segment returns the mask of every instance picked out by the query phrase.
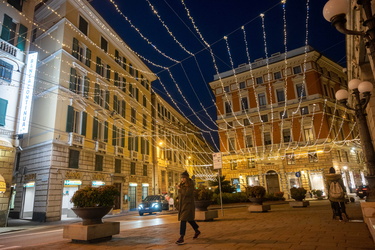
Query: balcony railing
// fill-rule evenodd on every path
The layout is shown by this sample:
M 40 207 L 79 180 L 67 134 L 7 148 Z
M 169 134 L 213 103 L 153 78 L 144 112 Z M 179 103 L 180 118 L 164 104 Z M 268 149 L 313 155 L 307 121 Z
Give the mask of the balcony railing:
M 70 134 L 69 132 L 69 145 L 71 146 L 75 145 L 73 146 L 80 146 L 82 147 L 84 143 L 84 136 L 71 132 Z
M 95 150 L 96 152 L 101 151 L 105 152 L 107 147 L 106 143 L 105 142 L 97 141 L 95 143 Z
M 124 148 L 119 146 L 115 146 L 115 155 L 118 156 L 123 156 L 124 152 Z

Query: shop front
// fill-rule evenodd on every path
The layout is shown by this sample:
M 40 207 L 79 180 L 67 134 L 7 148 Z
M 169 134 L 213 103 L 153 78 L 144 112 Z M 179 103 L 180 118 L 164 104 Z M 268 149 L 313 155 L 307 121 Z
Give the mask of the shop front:
M 24 184 L 23 191 L 24 196 L 23 197 L 23 206 L 21 218 L 24 219 L 32 219 L 34 206 L 35 192 L 35 181 L 31 181 L 29 182 Z
M 80 180 L 65 180 L 64 182 L 62 204 L 62 218 L 76 217 L 75 213 L 70 209 L 73 207 L 73 203 L 70 202 L 71 199 L 75 192 L 79 189 L 82 184 L 82 181 Z

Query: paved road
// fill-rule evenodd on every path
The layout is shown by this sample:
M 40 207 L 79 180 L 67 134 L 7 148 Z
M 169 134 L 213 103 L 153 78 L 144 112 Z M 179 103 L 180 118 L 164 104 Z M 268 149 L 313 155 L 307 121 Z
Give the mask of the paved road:
M 93 244 L 85 244 L 71 243 L 68 239 L 40 245 L 24 247 L 19 249 L 33 249 L 37 250 L 50 249 L 130 249 L 134 250 L 141 249 L 221 249 L 229 250 L 234 249 L 375 249 L 375 245 L 366 226 L 363 222 L 359 202 L 351 203 L 347 205 L 351 222 L 346 223 L 333 220 L 329 202 L 325 201 L 310 201 L 311 206 L 307 208 L 292 208 L 287 204 L 271 205 L 271 211 L 264 213 L 248 213 L 246 207 L 233 208 L 224 210 L 224 217 L 219 213 L 219 218 L 211 222 L 198 222 L 202 234 L 198 239 L 192 240 L 193 231 L 188 225 L 185 245 L 178 246 L 174 243 L 178 237 L 179 225 L 175 214 L 169 215 L 147 216 L 141 217 L 134 215 L 123 219 L 120 217 L 107 219 L 122 222 L 120 235 L 115 235 L 111 241 Z M 0 246 L 5 238 L 0 234 Z M 21 233 L 27 235 L 29 230 Z M 58 234 L 61 232 L 53 232 Z

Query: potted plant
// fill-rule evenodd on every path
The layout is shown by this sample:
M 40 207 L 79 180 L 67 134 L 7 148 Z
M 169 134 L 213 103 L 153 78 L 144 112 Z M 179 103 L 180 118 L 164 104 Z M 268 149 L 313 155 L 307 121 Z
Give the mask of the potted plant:
M 203 185 L 200 185 L 199 187 L 194 190 L 195 206 L 197 211 L 207 211 L 207 208 L 212 202 L 214 192 Z
M 72 209 L 77 216 L 83 219 L 83 225 L 102 224 L 102 218 L 113 208 L 116 197 L 120 195 L 120 193 L 115 186 L 111 185 L 101 186 L 96 188 L 92 187 L 85 187 L 76 191 L 70 200 L 74 206 Z
M 248 197 L 249 200 L 253 203 L 260 205 L 262 205 L 264 198 L 264 197 L 266 193 L 266 189 L 262 186 L 249 186 L 247 187 L 246 188 L 246 193 Z
M 322 194 L 323 196 L 323 191 L 321 190 L 313 190 L 311 191 L 315 197 L 319 200 L 323 199 Z
M 290 206 L 295 207 L 307 207 L 309 204 L 309 202 L 304 200 L 306 196 L 307 190 L 302 187 L 296 188 L 297 187 L 292 187 L 290 190 L 291 198 L 292 198 L 296 201 L 291 201 L 290 204 Z

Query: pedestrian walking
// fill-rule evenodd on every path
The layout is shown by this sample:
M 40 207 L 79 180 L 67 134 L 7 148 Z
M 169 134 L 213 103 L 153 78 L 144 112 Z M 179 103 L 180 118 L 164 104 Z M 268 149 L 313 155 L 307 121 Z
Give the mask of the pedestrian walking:
M 332 166 L 329 170 L 329 174 L 326 174 L 326 184 L 328 192 L 328 199 L 330 200 L 333 213 L 333 218 L 336 219 L 347 221 L 348 221 L 348 216 L 346 213 L 345 200 L 346 202 L 346 189 L 340 174 L 336 174 L 335 170 Z
M 178 219 L 180 222 L 180 238 L 176 242 L 176 244 L 180 245 L 184 244 L 184 238 L 186 231 L 186 227 L 187 221 L 191 225 L 195 232 L 193 239 L 196 239 L 202 233 L 198 229 L 199 227 L 195 221 L 195 215 L 194 192 L 194 182 L 189 176 L 188 172 L 186 171 L 181 174 L 181 184 L 177 185 L 178 193 Z

